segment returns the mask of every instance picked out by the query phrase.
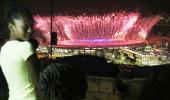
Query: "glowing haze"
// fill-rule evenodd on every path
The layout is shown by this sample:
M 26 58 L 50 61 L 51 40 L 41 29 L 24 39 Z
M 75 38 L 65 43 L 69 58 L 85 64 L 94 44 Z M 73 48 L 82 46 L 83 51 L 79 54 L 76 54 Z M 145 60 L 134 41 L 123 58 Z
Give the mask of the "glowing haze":
M 78 42 L 79 42 L 79 45 L 84 45 L 83 42 L 86 45 L 100 44 L 104 43 L 104 45 L 108 45 L 106 44 L 113 45 L 119 45 L 119 44 L 121 40 L 121 45 L 126 44 L 133 44 L 133 42 L 132 43 L 127 41 L 136 41 L 138 43 L 145 41 L 150 31 L 155 24 L 162 19 L 162 17 L 157 15 L 153 16 L 146 17 L 142 17 L 139 12 L 115 12 L 117 13 L 113 13 L 104 15 L 95 15 L 91 16 L 87 15 L 73 16 L 54 16 L 53 19 L 52 31 L 54 31 L 58 33 L 58 43 L 72 45 L 69 43 Z M 47 42 L 50 42 L 50 29 L 51 31 L 50 24 L 50 19 L 49 15 L 48 17 L 36 15 L 34 18 L 36 23 L 35 25 L 35 29 L 37 30 L 46 38 Z M 70 41 L 71 42 L 66 42 L 66 41 Z M 117 44 L 116 43 L 117 40 Z

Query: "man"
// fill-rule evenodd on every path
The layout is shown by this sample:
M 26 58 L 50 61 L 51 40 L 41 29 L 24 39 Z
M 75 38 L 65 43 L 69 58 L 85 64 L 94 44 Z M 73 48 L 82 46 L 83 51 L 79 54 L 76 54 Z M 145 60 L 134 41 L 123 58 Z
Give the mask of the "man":
M 42 93 L 44 100 L 80 100 L 84 99 L 86 95 L 87 87 L 88 87 L 86 77 L 83 71 L 77 66 L 77 67 L 73 65 L 68 64 L 64 62 L 60 63 L 52 63 L 50 64 L 41 72 L 39 82 L 40 90 Z
M 35 54 L 35 49 L 34 51 L 30 42 L 28 42 L 28 41 L 33 31 L 33 26 L 34 22 L 32 14 L 25 8 L 23 7 L 15 7 L 10 10 L 10 11 L 7 16 L 8 27 L 9 29 L 10 35 L 9 40 L 2 46 L 0 54 L 0 64 L 3 72 L 8 84 L 9 90 L 9 100 L 41 100 L 43 99 L 39 99 L 38 86 L 37 82 L 38 84 L 39 69 L 37 65 L 37 60 Z

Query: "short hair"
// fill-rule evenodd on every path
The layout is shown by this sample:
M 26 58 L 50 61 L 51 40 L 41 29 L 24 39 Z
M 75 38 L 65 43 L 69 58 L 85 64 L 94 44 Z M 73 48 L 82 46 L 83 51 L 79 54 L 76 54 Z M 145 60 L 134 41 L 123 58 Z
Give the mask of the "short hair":
M 39 79 L 40 85 L 39 83 L 40 89 L 40 90 L 42 94 L 45 99 L 46 100 L 80 100 L 84 98 L 85 98 L 86 93 L 87 89 L 87 81 L 85 75 L 80 69 L 81 68 L 71 66 L 67 64 L 53 63 L 52 63 L 43 70 L 40 75 L 40 81 Z
M 21 17 L 26 17 L 32 21 L 33 23 L 34 21 L 33 16 L 31 12 L 26 8 L 21 6 L 16 6 L 18 7 L 14 7 L 10 8 L 6 16 L 6 18 L 7 24 L 11 23 L 14 24 L 13 20 L 15 19 L 19 19 Z
M 34 50 L 36 51 L 37 47 L 38 49 L 39 43 L 36 39 L 32 38 L 28 38 L 30 39 L 28 40 L 31 44 Z

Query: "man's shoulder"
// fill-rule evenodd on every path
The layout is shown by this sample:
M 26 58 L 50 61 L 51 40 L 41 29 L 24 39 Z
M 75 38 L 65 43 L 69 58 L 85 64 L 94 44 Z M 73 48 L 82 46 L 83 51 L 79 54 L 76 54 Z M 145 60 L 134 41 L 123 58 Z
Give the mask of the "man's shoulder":
M 5 51 L 8 52 L 11 51 L 9 52 L 20 50 L 18 51 L 22 50 L 21 51 L 25 49 L 30 49 L 31 48 L 31 44 L 27 41 L 22 41 L 24 42 L 18 41 L 8 41 L 1 47 L 1 51 Z
M 8 49 L 12 47 L 14 48 L 18 46 L 19 42 L 17 41 L 7 41 L 2 47 L 1 49 Z
M 7 47 L 20 47 L 31 46 L 31 44 L 27 41 L 7 41 L 2 47 L 2 48 Z

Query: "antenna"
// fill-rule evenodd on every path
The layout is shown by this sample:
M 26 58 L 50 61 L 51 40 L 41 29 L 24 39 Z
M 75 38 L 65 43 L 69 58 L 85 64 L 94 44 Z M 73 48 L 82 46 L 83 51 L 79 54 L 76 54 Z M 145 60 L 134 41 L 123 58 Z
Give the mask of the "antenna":
M 50 15 L 51 22 L 51 26 L 50 24 L 51 28 L 50 32 L 51 38 L 50 49 L 50 53 L 51 59 L 52 61 L 53 48 L 52 50 L 53 46 L 53 45 L 57 45 L 57 32 L 53 32 L 53 0 L 49 0 L 51 1 L 50 6 L 51 4 L 51 17 Z
M 50 8 L 51 6 L 50 12 L 51 10 L 50 15 L 51 15 L 50 18 L 51 22 L 50 29 L 51 40 L 50 49 L 50 56 L 51 58 L 50 58 L 52 62 L 52 56 L 53 51 L 52 50 L 53 44 L 52 39 L 53 41 L 53 35 L 52 30 L 53 32 L 53 26 L 52 28 L 53 22 L 52 24 L 53 20 L 53 0 L 50 0 Z

